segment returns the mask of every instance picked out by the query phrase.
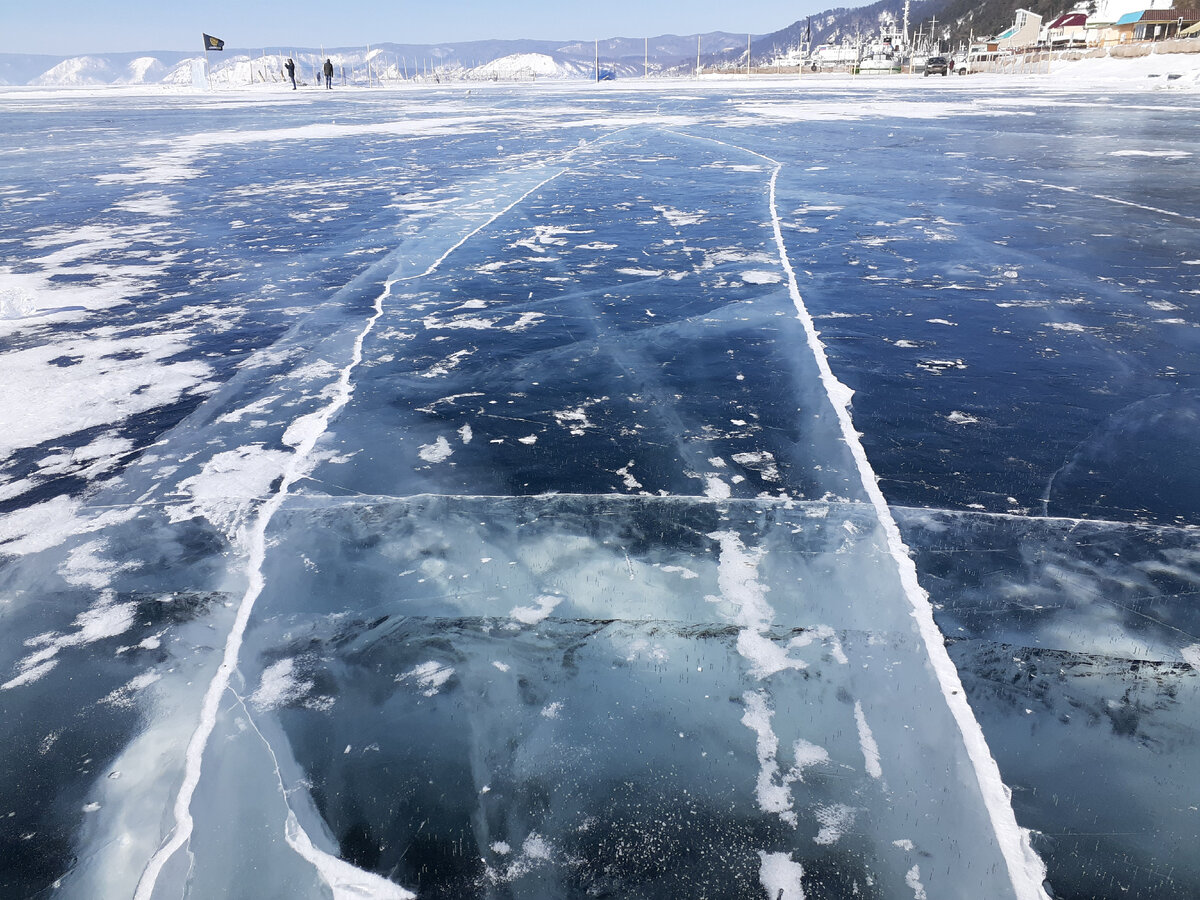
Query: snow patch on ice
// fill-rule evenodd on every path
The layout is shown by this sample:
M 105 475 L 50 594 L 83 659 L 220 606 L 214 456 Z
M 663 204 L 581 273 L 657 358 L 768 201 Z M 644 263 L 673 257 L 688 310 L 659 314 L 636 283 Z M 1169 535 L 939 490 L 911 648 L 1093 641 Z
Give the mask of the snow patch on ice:
M 1125 157 L 1153 157 L 1171 159 L 1181 159 L 1191 157 L 1192 153 L 1188 151 L 1176 150 L 1146 150 L 1126 149 L 1109 152 L 1108 156 Z
M 790 853 L 758 851 L 760 858 L 759 880 L 766 893 L 768 900 L 806 900 L 802 884 L 804 872 L 802 865 L 792 860 Z
M 718 541 L 720 546 L 717 578 L 721 596 L 709 600 L 727 603 L 733 610 L 732 620 L 741 628 L 737 643 L 738 652 L 751 664 L 752 674 L 759 679 L 765 679 L 776 673 L 789 669 L 801 670 L 808 667 L 804 661 L 790 657 L 786 647 L 782 647 L 766 635 L 766 631 L 774 621 L 774 611 L 765 598 L 769 588 L 758 580 L 757 568 L 766 552 L 760 548 L 750 550 L 745 547 L 739 535 L 733 532 L 715 532 L 707 535 L 710 539 Z
M 777 759 L 778 739 L 770 722 L 775 712 L 769 705 L 766 693 L 759 691 L 743 693 L 745 709 L 741 722 L 755 733 L 759 772 L 756 783 L 756 797 L 759 807 L 763 812 L 777 814 L 780 819 L 794 827 L 798 824 L 789 785 L 781 775 Z
M 773 454 L 767 451 L 737 453 L 732 455 L 733 461 L 745 467 L 758 472 L 764 481 L 777 482 L 781 480 L 779 472 Z
M 128 708 L 133 706 L 134 697 L 139 693 L 160 680 L 161 674 L 152 670 L 137 675 L 121 687 L 109 693 L 100 702 L 104 704 L 120 708 Z
M 919 865 L 914 865 L 907 873 L 905 877 L 905 882 L 914 893 L 914 900 L 928 900 L 926 892 L 921 882 Z
M 104 558 L 102 554 L 107 545 L 106 541 L 98 539 L 84 542 L 72 548 L 69 552 L 67 558 L 57 571 L 68 583 L 85 586 L 98 590 L 107 586 L 118 572 L 136 569 L 139 564 L 132 560 L 118 562 Z
M 585 434 L 586 430 L 593 427 L 588 418 L 586 407 L 582 405 L 574 409 L 551 411 L 557 424 L 566 429 L 574 436 L 581 436 Z
M 731 488 L 718 475 L 710 474 L 705 477 L 706 487 L 704 492 L 707 497 L 714 499 L 727 499 L 731 497 Z
M 436 695 L 455 673 L 455 668 L 435 661 L 427 661 L 395 677 L 396 683 L 414 682 L 426 698 Z
M 487 867 L 487 877 L 494 883 L 509 883 L 524 876 L 552 859 L 553 847 L 548 841 L 536 832 L 532 832 L 523 842 L 520 853 L 504 870 L 500 871 Z M 504 856 L 511 850 L 502 851 L 495 851 Z M 508 844 L 503 844 L 507 849 Z
M 40 552 L 61 543 L 69 536 L 97 531 L 133 518 L 139 514 L 139 507 L 107 511 L 95 517 L 81 517 L 82 504 L 79 500 L 61 495 L 44 502 L 18 509 L 0 518 L 0 555 L 22 555 Z
M 829 762 L 830 758 L 826 749 L 802 739 L 797 740 L 793 746 L 793 765 L 786 773 L 782 772 L 778 760 L 779 740 L 772 727 L 773 711 L 766 691 L 748 692 L 742 694 L 745 711 L 740 722 L 756 734 L 756 750 L 759 763 L 759 772 L 756 782 L 756 799 L 762 812 L 777 814 L 782 821 L 795 827 L 799 822 L 793 807 L 791 785 L 798 781 L 803 782 L 804 769 Z
M 743 281 L 748 284 L 756 284 L 763 285 L 780 283 L 783 279 L 780 273 L 760 270 L 749 270 L 751 271 L 742 272 L 740 276 Z
M 251 704 L 261 711 L 277 709 L 299 701 L 313 688 L 313 682 L 298 680 L 295 671 L 295 659 L 285 658 L 274 663 L 263 672 L 259 686 L 249 699 Z
M 145 192 L 117 202 L 113 208 L 124 211 L 151 216 L 165 218 L 174 218 L 178 213 L 178 208 L 176 202 L 161 192 Z
M 439 435 L 433 444 L 422 445 L 419 449 L 418 455 L 422 460 L 432 463 L 439 463 L 444 461 L 452 455 L 453 451 L 447 439 L 443 436 Z
M 72 624 L 78 630 L 64 635 L 53 633 L 42 635 L 26 645 L 42 647 L 19 662 L 17 675 L 0 686 L 6 690 L 35 682 L 54 668 L 60 651 L 67 648 L 82 646 L 120 635 L 133 626 L 137 603 L 133 601 L 116 603 L 112 591 L 102 591 L 97 603 L 77 615 Z
M 167 334 L 119 339 L 96 336 L 48 343 L 24 349 L 10 350 L 0 356 L 0 382 L 6 386 L 0 394 L 0 460 L 19 450 L 91 428 L 114 425 L 131 416 L 173 403 L 188 392 L 202 389 L 211 373 L 210 366 L 195 360 L 169 361 L 187 349 L 187 342 L 182 335 Z M 27 399 L 36 395 L 36 404 Z
M 660 214 L 671 226 L 677 228 L 683 226 L 698 224 L 704 221 L 707 211 L 701 210 L 691 213 L 685 212 L 666 206 L 654 206 L 654 210 Z
M 818 806 L 814 811 L 814 815 L 821 827 L 814 840 L 818 845 L 830 845 L 837 842 L 853 824 L 857 812 L 855 808 L 840 803 L 827 806 Z
M 882 772 L 879 749 L 866 718 L 860 701 L 855 701 L 855 717 L 857 725 L 860 745 L 863 755 L 867 773 L 873 778 L 878 779 L 882 778 Z
M 697 573 L 685 567 L 676 565 L 665 565 L 660 567 L 664 573 L 679 573 L 684 580 L 699 578 Z
M 200 473 L 183 480 L 178 487 L 192 498 L 182 505 L 168 508 L 167 513 L 173 523 L 200 516 L 204 518 L 231 538 L 236 536 L 247 520 L 255 502 L 267 497 L 274 482 L 282 476 L 292 453 L 285 451 L 264 449 L 261 444 L 252 444 L 216 454 L 206 461 Z
M 509 611 L 510 617 L 526 625 L 533 625 L 541 622 L 551 615 L 556 607 L 561 603 L 564 598 L 560 596 L 548 595 L 541 595 L 534 600 L 534 606 L 518 606 Z
M 631 460 L 626 466 L 616 470 L 616 474 L 622 476 L 624 486 L 630 490 L 637 490 L 644 486 L 632 475 L 631 470 L 635 462 Z

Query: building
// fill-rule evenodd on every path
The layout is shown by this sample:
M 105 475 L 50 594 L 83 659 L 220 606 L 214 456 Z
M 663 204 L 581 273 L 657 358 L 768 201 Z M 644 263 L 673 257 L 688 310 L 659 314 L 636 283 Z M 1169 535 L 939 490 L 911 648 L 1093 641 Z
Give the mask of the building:
M 1183 31 L 1200 20 L 1195 9 L 1150 9 L 1143 12 L 1134 29 L 1133 41 L 1153 41 L 1176 37 Z
M 1136 13 L 1140 15 L 1143 11 L 1169 8 L 1174 0 L 1105 0 L 1097 0 L 1094 12 L 1089 13 L 1085 28 L 1085 39 L 1087 44 L 1094 46 L 1104 46 L 1121 42 L 1123 31 L 1129 35 L 1122 40 L 1132 40 L 1132 29 L 1124 29 L 1118 30 L 1117 23 L 1130 14 Z
M 1176 37 L 1199 20 L 1195 9 L 1152 9 L 1128 13 L 1116 21 L 1110 30 L 1108 42 L 1155 41 Z
M 1088 16 L 1085 12 L 1074 11 L 1059 16 L 1047 25 L 1041 37 L 1041 43 L 1056 48 L 1071 47 L 1086 44 L 1086 37 Z
M 995 37 L 995 42 L 998 50 L 1018 49 L 1037 45 L 1041 29 L 1042 16 L 1025 9 L 1017 9 L 1014 24 Z

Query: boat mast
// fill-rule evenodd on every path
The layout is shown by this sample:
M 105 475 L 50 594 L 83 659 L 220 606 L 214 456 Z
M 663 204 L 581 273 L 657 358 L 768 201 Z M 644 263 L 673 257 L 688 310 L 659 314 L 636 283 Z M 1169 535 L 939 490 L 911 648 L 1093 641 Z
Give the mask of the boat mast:
M 909 16 L 910 0 L 905 0 L 903 12 L 903 39 L 904 45 L 908 45 L 909 41 Z

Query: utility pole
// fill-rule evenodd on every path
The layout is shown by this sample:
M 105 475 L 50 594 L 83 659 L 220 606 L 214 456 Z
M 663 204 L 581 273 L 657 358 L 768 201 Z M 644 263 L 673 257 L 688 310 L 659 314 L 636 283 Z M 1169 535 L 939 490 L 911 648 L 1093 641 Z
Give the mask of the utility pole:
M 752 35 L 748 34 L 747 39 L 747 75 L 750 76 L 751 74 L 751 36 Z
M 598 39 L 595 39 L 595 81 L 598 83 L 600 79 L 599 64 Z
M 644 78 L 648 80 L 648 37 L 645 38 L 645 43 L 644 74 Z
M 697 38 L 697 54 L 696 75 L 698 79 L 701 72 L 701 37 L 698 33 Z

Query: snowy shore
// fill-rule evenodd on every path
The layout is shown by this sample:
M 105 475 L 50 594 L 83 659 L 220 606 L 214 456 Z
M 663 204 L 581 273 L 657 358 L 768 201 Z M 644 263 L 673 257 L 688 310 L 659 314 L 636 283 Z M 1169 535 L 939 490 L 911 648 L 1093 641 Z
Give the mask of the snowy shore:
M 598 90 L 651 90 L 674 89 L 687 84 L 723 84 L 737 91 L 796 84 L 805 88 L 854 85 L 884 89 L 911 86 L 918 81 L 929 90 L 967 87 L 992 89 L 1017 86 L 1029 90 L 1068 88 L 1072 90 L 1200 90 L 1200 53 L 1163 53 L 1134 58 L 1110 57 L 1042 62 L 1043 71 L 1019 73 L 980 72 L 960 77 L 925 79 L 918 75 L 868 76 L 843 74 L 755 75 L 751 77 L 738 73 L 705 75 L 700 78 L 624 78 L 595 85 Z M 293 92 L 281 83 L 222 83 L 218 74 L 211 91 L 185 83 L 98 85 L 0 85 L 0 98 L 42 99 L 56 96 L 87 97 L 178 94 L 220 97 L 255 95 L 293 97 Z M 334 94 L 387 91 L 416 92 L 427 90 L 449 90 L 480 91 L 524 85 L 530 87 L 576 89 L 590 82 L 574 73 L 556 76 L 550 70 L 537 72 L 538 79 L 500 76 L 497 81 L 449 80 L 442 82 L 394 81 L 370 87 L 360 84 L 335 86 Z M 294 95 L 296 99 L 315 93 L 319 88 L 304 84 Z

